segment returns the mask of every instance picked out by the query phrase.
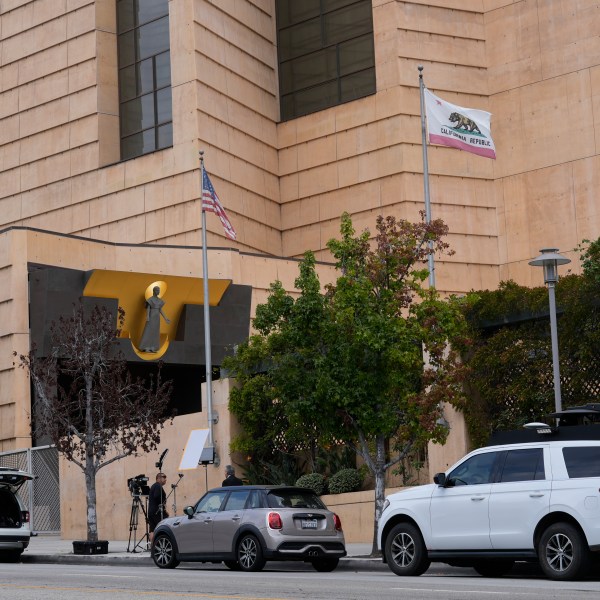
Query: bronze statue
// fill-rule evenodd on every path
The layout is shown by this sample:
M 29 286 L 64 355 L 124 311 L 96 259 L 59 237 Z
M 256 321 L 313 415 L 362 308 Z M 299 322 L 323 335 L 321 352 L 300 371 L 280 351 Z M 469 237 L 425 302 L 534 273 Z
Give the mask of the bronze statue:
M 161 310 L 165 303 L 159 296 L 160 292 L 160 287 L 156 285 L 153 289 L 153 295 L 146 300 L 146 321 L 139 347 L 142 352 L 157 353 L 160 347 L 160 316 L 162 316 L 167 324 L 170 324 L 170 321 Z

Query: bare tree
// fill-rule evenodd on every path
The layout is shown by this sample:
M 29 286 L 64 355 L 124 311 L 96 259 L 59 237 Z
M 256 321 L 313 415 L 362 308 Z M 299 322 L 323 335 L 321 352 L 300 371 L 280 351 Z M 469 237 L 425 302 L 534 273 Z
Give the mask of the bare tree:
M 125 312 L 119 306 L 117 317 L 103 306 L 95 306 L 89 309 L 80 302 L 74 309 L 71 317 L 62 317 L 51 326 L 52 349 L 49 356 L 43 357 L 36 356 L 35 348 L 27 355 L 17 355 L 18 365 L 29 372 L 35 393 L 34 423 L 36 433 L 49 436 L 59 452 L 81 469 L 85 477 L 87 512 L 87 540 L 95 543 L 98 539 L 96 500 L 96 475 L 100 469 L 127 456 L 154 451 L 160 442 L 160 434 L 165 422 L 171 418 L 166 413 L 172 386 L 171 382 L 162 382 L 160 375 L 161 365 L 157 365 L 156 374 L 145 381 L 131 376 L 125 359 L 116 348 L 115 341 L 123 327 Z

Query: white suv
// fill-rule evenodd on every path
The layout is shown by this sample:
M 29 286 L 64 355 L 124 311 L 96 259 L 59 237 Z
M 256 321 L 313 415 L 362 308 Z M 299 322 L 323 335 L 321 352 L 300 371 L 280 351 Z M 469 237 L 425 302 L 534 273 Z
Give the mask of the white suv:
M 29 543 L 31 535 L 29 519 L 29 513 L 18 494 L 18 490 L 25 482 L 34 478 L 33 474 L 16 469 L 4 467 L 0 467 L 0 559 L 18 560 Z
M 419 575 L 425 572 L 433 560 L 456 566 L 470 566 L 483 576 L 500 576 L 509 572 L 515 560 L 538 561 L 544 573 L 551 579 L 570 580 L 584 575 L 591 564 L 593 553 L 600 553 L 600 426 L 540 428 L 535 431 L 514 432 L 510 442 L 478 449 L 467 455 L 446 472 L 437 474 L 433 484 L 416 487 L 393 494 L 386 499 L 378 530 L 378 545 L 390 569 L 398 575 Z

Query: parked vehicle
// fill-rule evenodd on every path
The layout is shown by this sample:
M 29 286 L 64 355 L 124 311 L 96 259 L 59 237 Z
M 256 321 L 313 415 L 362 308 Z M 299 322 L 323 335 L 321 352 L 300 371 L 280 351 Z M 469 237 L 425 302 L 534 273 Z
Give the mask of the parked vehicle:
M 19 495 L 18 491 L 25 482 L 34 478 L 32 474 L 16 469 L 4 467 L 0 467 L 0 560 L 9 560 L 14 561 L 18 560 L 30 541 L 31 533 L 29 519 L 29 513 Z
M 528 431 L 516 432 L 495 440 L 494 445 L 474 450 L 445 472 L 436 474 L 433 484 L 417 487 L 392 494 L 386 499 L 378 530 L 378 544 L 390 569 L 398 575 L 416 576 L 425 572 L 433 560 L 456 566 L 470 566 L 483 576 L 501 576 L 509 572 L 515 561 L 537 561 L 547 577 L 557 580 L 571 580 L 584 575 L 600 549 L 600 426 L 583 426 L 553 427 L 539 423 Z
M 175 568 L 181 561 L 222 562 L 231 570 L 260 571 L 267 561 L 299 560 L 311 563 L 318 572 L 329 572 L 336 568 L 340 558 L 346 555 L 344 536 L 340 518 L 328 509 L 313 491 L 306 488 L 256 485 L 223 487 L 210 490 L 193 506 L 184 507 L 184 515 L 163 520 L 155 530 L 152 548 L 152 558 L 159 568 Z

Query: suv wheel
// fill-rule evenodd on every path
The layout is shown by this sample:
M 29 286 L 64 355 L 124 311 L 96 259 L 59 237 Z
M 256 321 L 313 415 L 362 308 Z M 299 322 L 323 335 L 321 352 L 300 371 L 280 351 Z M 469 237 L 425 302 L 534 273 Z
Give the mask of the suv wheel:
M 320 558 L 322 559 L 313 560 L 312 563 L 313 568 L 318 572 L 332 572 L 338 566 L 339 560 L 338 558 Z
M 583 535 L 577 528 L 567 523 L 557 523 L 548 527 L 542 535 L 538 545 L 538 556 L 541 568 L 546 576 L 554 580 L 571 580 L 585 574 L 589 567 L 590 559 L 590 553 Z
M 239 542 L 237 550 L 237 561 L 242 571 L 252 572 L 262 570 L 266 562 L 263 556 L 262 549 L 257 538 L 252 535 L 245 535 Z
M 496 560 L 490 560 L 478 562 L 473 565 L 474 570 L 483 577 L 501 577 L 507 574 L 512 568 L 514 564 L 514 560 L 505 560 L 500 559 Z
M 385 554 L 388 566 L 396 575 L 403 576 L 418 576 L 424 573 L 430 567 L 430 561 L 427 556 L 427 552 L 420 532 L 416 527 L 408 523 L 400 523 L 392 529 L 386 539 L 385 548 Z
M 152 557 L 156 565 L 160 568 L 175 568 L 179 565 L 179 561 L 176 558 L 175 548 L 171 539 L 166 534 L 159 534 L 154 541 L 152 549 Z

